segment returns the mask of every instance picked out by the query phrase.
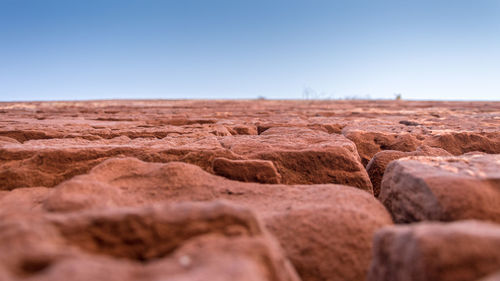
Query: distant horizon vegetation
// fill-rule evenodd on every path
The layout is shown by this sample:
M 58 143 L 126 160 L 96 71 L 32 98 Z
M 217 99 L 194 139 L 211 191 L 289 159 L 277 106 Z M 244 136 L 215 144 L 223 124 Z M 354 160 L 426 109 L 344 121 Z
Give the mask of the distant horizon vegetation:
M 383 97 L 373 97 L 368 94 L 362 95 L 348 95 L 340 96 L 328 93 L 324 91 L 317 91 L 311 87 L 304 87 L 300 98 L 292 97 L 294 98 L 279 98 L 267 97 L 263 95 L 258 95 L 253 98 L 244 97 L 222 98 L 217 97 L 213 98 L 208 97 L 200 98 L 178 97 L 160 97 L 124 98 L 112 98 L 108 97 L 87 99 L 86 98 L 48 99 L 24 100 L 2 100 L 0 96 L 0 102 L 51 102 L 64 101 L 68 102 L 75 101 L 89 101 L 124 100 L 122 101 L 131 100 L 267 100 L 273 101 L 285 100 L 283 101 L 292 100 L 317 101 L 341 101 L 356 100 L 379 101 L 389 101 L 393 100 L 398 101 L 429 101 L 444 102 L 448 101 L 457 102 L 466 102 L 483 101 L 500 102 L 500 99 L 476 99 L 478 100 L 470 99 L 439 99 L 411 98 L 405 98 L 402 93 L 393 93 L 393 98 Z
M 500 99 L 493 99 L 489 100 L 481 99 L 435 99 L 411 98 L 407 99 L 403 97 L 403 95 L 399 93 L 395 93 L 393 98 L 378 97 L 374 98 L 369 95 L 355 95 L 339 97 L 339 96 L 328 95 L 324 93 L 308 92 L 303 94 L 301 98 L 269 98 L 265 96 L 259 95 L 253 98 L 188 98 L 177 97 L 169 98 L 153 97 L 155 98 L 97 98 L 87 99 L 83 98 L 53 99 L 20 100 L 0 100 L 0 103 L 31 102 L 69 102 L 102 101 L 110 101 L 114 100 L 121 101 L 146 100 L 144 101 L 153 100 L 162 100 L 166 101 L 173 100 L 171 101 L 180 100 L 228 100 L 232 101 L 243 100 L 250 100 L 263 101 L 267 100 L 272 101 L 319 101 L 366 101 L 413 101 L 448 102 L 500 102 Z

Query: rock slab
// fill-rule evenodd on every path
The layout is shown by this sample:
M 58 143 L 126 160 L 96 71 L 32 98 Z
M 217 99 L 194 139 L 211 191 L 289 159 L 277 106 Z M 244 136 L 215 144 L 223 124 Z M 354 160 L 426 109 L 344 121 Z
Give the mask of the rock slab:
M 6 280 L 105 280 L 261 280 L 296 281 L 300 280 L 290 263 L 284 256 L 277 242 L 269 234 L 251 211 L 223 202 L 189 203 L 163 204 L 141 207 L 62 214 L 41 214 L 18 220 L 20 216 L 3 218 L 0 228 L 0 276 Z
M 475 221 L 460 221 L 462 222 L 445 223 L 427 222 L 408 225 L 401 225 L 384 228 L 376 233 L 374 240 L 374 257 L 367 280 L 374 281 L 466 281 L 479 279 L 500 270 L 500 225 Z
M 371 258 L 372 234 L 381 227 L 392 224 L 392 219 L 381 203 L 370 194 L 354 187 L 338 185 L 293 185 L 246 183 L 234 181 L 208 173 L 197 166 L 179 162 L 159 163 L 147 163 L 134 158 L 118 158 L 107 160 L 92 169 L 88 174 L 78 176 L 51 189 L 47 188 L 29 196 L 25 194 L 22 198 L 33 198 L 27 202 L 20 200 L 18 196 L 6 195 L 1 199 L 0 204 L 7 201 L 30 210 L 55 213 L 69 213 L 90 210 L 104 210 L 127 206 L 143 206 L 163 202 L 201 201 L 226 200 L 253 210 L 262 218 L 270 233 L 276 237 L 290 260 L 303 280 L 322 280 L 329 279 L 352 280 L 364 280 Z M 27 190 L 15 189 L 14 194 Z
M 428 220 L 451 221 L 469 219 L 487 220 L 494 222 L 500 222 L 500 155 L 476 154 L 456 157 L 410 157 L 393 161 L 387 167 L 382 182 L 379 198 L 390 212 L 396 222 L 405 223 Z

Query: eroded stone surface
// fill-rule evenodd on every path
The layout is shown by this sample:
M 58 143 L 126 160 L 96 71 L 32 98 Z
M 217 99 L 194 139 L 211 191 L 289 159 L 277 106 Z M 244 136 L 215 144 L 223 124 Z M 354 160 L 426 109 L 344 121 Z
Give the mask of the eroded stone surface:
M 487 276 L 478 280 L 479 281 L 499 281 L 500 279 L 500 270 Z
M 500 225 L 474 221 L 463 221 L 451 223 L 422 223 L 405 226 L 395 226 L 384 228 L 376 233 L 374 240 L 374 258 L 367 280 L 372 281 L 382 280 L 387 281 L 395 280 L 408 281 L 465 281 L 479 279 L 500 269 Z
M 487 103 L 378 101 L 262 101 L 121 101 L 1 103 L 0 108 L 0 175 L 3 189 L 31 186 L 53 186 L 75 175 L 84 173 L 105 159 L 122 154 L 153 162 L 181 161 L 198 165 L 210 173 L 214 157 L 239 158 L 220 149 L 217 139 L 229 136 L 251 136 L 250 140 L 259 141 L 258 136 L 270 128 L 279 127 L 305 128 L 334 135 L 342 133 L 354 141 L 364 166 L 378 152 L 384 150 L 414 151 L 421 144 L 445 149 L 454 155 L 478 150 L 487 153 L 500 153 L 500 135 L 498 128 L 500 121 L 500 104 L 492 102 Z M 323 173 L 316 182 L 349 184 Z M 289 181 L 293 183 L 302 183 L 313 176 L 305 174 L 293 175 Z M 73 163 L 73 168 L 65 169 L 56 164 L 66 158 Z M 148 150 L 158 142 L 162 149 Z M 363 180 L 358 178 L 354 184 L 361 185 Z M 20 141 L 21 146 L 10 146 Z M 318 170 L 329 171 L 320 166 Z M 75 143 L 79 144 L 81 148 L 75 148 Z
M 410 156 L 451 156 L 451 154 L 444 150 L 439 148 L 435 148 L 426 146 L 419 146 L 416 150 L 411 152 L 407 152 L 392 150 L 387 150 L 376 153 L 372 159 L 371 159 L 366 168 L 373 186 L 374 195 L 378 197 L 383 176 L 386 168 L 389 163 L 394 160 Z
M 137 208 L 121 208 L 96 212 L 90 211 L 66 214 L 20 213 L 15 216 L 8 216 L 0 211 L 2 221 L 0 225 L 0 270 L 8 280 L 84 280 L 267 280 L 299 281 L 298 277 L 278 245 L 256 218 L 249 210 L 221 202 L 212 203 L 188 203 L 155 205 Z
M 228 200 L 255 210 L 263 219 L 272 234 L 276 236 L 295 267 L 304 280 L 342 279 L 349 280 L 364 280 L 371 256 L 371 241 L 373 233 L 379 228 L 392 223 L 390 216 L 382 205 L 371 194 L 353 187 L 337 185 L 288 185 L 245 183 L 231 180 L 209 174 L 196 166 L 179 162 L 161 163 L 147 163 L 133 158 L 109 159 L 93 168 L 89 174 L 77 176 L 51 189 L 46 188 L 45 199 L 35 200 L 26 208 L 62 213 L 93 209 L 106 209 L 124 206 L 140 206 L 160 202 Z
M 215 158 L 213 164 L 213 169 L 215 174 L 231 179 L 245 182 L 249 182 L 272 183 L 277 184 L 281 182 L 281 176 L 274 165 L 272 161 L 262 160 L 232 160 L 224 158 Z
M 173 138 L 168 137 L 158 140 L 140 138 L 132 139 L 124 136 L 106 140 L 91 141 L 77 138 L 67 139 L 31 140 L 21 144 L 11 144 L 0 147 L 0 159 L 2 159 L 0 167 L 0 175 L 1 189 L 12 189 L 21 187 L 42 186 L 51 187 L 78 174 L 84 174 L 96 165 L 109 158 L 119 156 L 134 156 L 145 161 L 158 162 L 181 161 L 195 164 L 207 170 L 211 169 L 213 159 L 217 157 L 235 158 L 234 154 L 221 147 L 215 136 L 207 136 L 191 138 Z
M 349 140 L 341 135 L 327 133 L 299 127 L 273 127 L 261 133 L 258 138 L 247 136 L 226 137 L 221 139 L 221 145 L 234 153 L 246 158 L 272 161 L 280 174 L 282 183 L 289 184 L 302 184 L 335 183 L 355 186 L 372 193 L 372 187 L 365 169 L 360 162 L 355 145 Z
M 382 183 L 379 198 L 391 213 L 396 222 L 411 222 L 425 220 L 432 220 L 451 221 L 465 219 L 476 219 L 500 222 L 500 155 L 475 154 L 456 157 L 409 157 L 391 162 L 386 169 Z
M 394 124 L 390 122 L 375 122 L 371 121 L 366 124 L 361 123 L 347 126 L 342 131 L 344 135 L 355 143 L 358 149 L 363 164 L 367 165 L 370 160 L 376 153 L 386 150 L 393 150 L 405 152 L 411 152 L 416 150 L 420 145 L 429 146 L 443 149 L 454 155 L 459 155 L 470 152 L 483 152 L 493 154 L 500 153 L 500 132 L 491 130 L 475 130 L 465 131 L 460 129 L 456 130 L 448 129 L 430 129 L 421 125 L 415 126 L 407 126 L 400 124 Z
M 232 179 L 270 183 L 282 182 L 287 184 L 336 183 L 355 186 L 370 192 L 372 188 L 367 174 L 360 162 L 355 146 L 352 142 L 340 135 L 333 135 L 304 128 L 295 128 L 280 127 L 270 129 L 258 136 L 243 135 L 231 136 L 207 134 L 199 136 L 165 137 L 160 140 L 144 138 L 131 138 L 123 136 L 110 139 L 88 140 L 77 138 L 62 139 L 32 140 L 19 144 L 7 144 L 0 147 L 0 159 L 3 159 L 0 169 L 1 188 L 6 189 L 34 186 L 53 186 L 76 175 L 85 173 L 103 160 L 117 156 L 132 156 L 148 162 L 160 162 L 181 161 L 197 165 L 212 173 L 217 169 L 216 173 Z M 256 176 L 257 171 L 251 167 L 263 162 L 250 161 L 231 162 L 252 171 L 253 175 L 244 176 L 238 171 L 232 173 L 231 169 L 223 169 L 220 161 L 214 165 L 214 158 L 225 158 L 229 160 L 266 160 L 272 163 L 261 165 L 269 176 Z M 278 171 L 271 176 L 274 165 Z
M 364 280 L 372 254 L 373 232 L 392 223 L 390 216 L 381 203 L 372 196 L 372 180 L 376 195 L 386 164 L 401 157 L 420 155 L 439 156 L 423 164 L 404 166 L 401 170 L 389 168 L 392 180 L 403 185 L 380 198 L 388 206 L 398 222 L 434 219 L 447 221 L 468 218 L 498 221 L 498 177 L 492 169 L 498 169 L 496 156 L 485 155 L 478 170 L 471 167 L 477 164 L 439 164 L 448 153 L 467 159 L 485 154 L 500 153 L 500 102 L 482 102 L 357 101 L 290 101 L 256 100 L 240 101 L 166 100 L 144 101 L 114 101 L 0 103 L 0 223 L 2 227 L 0 245 L 0 280 L 295 280 L 296 276 L 280 262 L 289 259 L 303 280 Z M 243 215 L 248 208 L 264 221 L 265 227 L 258 223 L 258 233 L 249 230 L 259 218 Z M 210 202 L 221 199 L 231 201 L 232 207 L 213 207 Z M 406 256 L 403 246 L 393 251 L 393 261 Z M 285 257 L 272 245 L 273 235 L 282 246 Z M 187 230 L 194 226 L 195 237 L 179 231 L 178 225 Z M 156 232 L 155 227 L 166 224 L 171 231 Z M 173 206 L 182 201 L 184 217 Z M 229 213 L 222 221 L 214 217 L 222 211 Z M 489 264 L 481 262 L 469 262 L 480 269 Z M 450 233 L 462 231 L 452 226 Z M 402 188 L 406 184 L 417 192 Z

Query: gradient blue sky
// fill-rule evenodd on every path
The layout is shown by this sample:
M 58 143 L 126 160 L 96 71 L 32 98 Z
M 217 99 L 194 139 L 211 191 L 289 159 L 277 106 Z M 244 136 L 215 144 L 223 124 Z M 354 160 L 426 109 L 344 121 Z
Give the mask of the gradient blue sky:
M 168 1 L 138 0 L 127 1 L 101 0 L 0 0 L 0 100 L 37 100 L 123 98 L 255 98 L 259 96 L 270 98 L 303 98 L 305 88 L 311 96 L 325 98 L 363 97 L 392 99 L 397 92 L 406 99 L 473 99 L 500 100 L 500 0 L 412 0 L 376 1 L 347 0 L 343 1 L 225 0 L 198 1 L 190 0 Z

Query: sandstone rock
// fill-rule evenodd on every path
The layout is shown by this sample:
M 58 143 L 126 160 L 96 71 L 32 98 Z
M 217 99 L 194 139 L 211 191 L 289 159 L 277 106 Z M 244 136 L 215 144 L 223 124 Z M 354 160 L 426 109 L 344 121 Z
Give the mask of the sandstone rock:
M 276 169 L 272 161 L 260 160 L 232 160 L 224 158 L 215 158 L 213 164 L 213 169 L 215 174 L 225 177 L 229 179 L 247 182 L 255 182 L 277 184 L 281 182 L 281 176 Z
M 374 257 L 367 280 L 372 281 L 386 280 L 413 281 L 438 281 L 461 281 L 476 280 L 500 269 L 500 225 L 471 221 L 462 221 L 451 223 L 422 223 L 405 226 L 386 227 L 376 233 L 374 240 Z
M 384 172 L 387 166 L 391 161 L 405 157 L 410 156 L 451 156 L 451 154 L 444 150 L 439 148 L 434 148 L 426 146 L 419 146 L 416 151 L 410 152 L 406 152 L 391 150 L 387 150 L 376 153 L 370 161 L 366 167 L 366 169 L 372 183 L 375 197 L 376 196 L 377 198 L 380 192 L 380 187 Z
M 387 124 L 373 126 L 375 125 L 360 123 L 344 127 L 342 131 L 343 135 L 355 143 L 364 166 L 366 166 L 376 153 L 385 150 L 394 150 L 406 152 L 415 151 L 421 143 L 419 136 L 422 132 L 417 129 L 406 129 L 406 126 L 399 124 L 395 124 L 391 125 Z
M 363 121 L 358 123 L 346 125 L 341 132 L 349 139 L 355 143 L 362 160 L 365 167 L 375 154 L 381 151 L 388 150 L 393 150 L 407 152 L 415 151 L 418 146 L 424 145 L 443 149 L 454 155 L 460 155 L 469 152 L 477 151 L 489 153 L 500 153 L 500 133 L 496 130 L 485 130 L 463 125 L 453 129 L 443 125 L 437 126 L 425 126 L 421 123 L 416 126 L 407 126 L 396 123 L 384 121 Z
M 246 125 L 237 125 L 229 128 L 235 133 L 231 133 L 234 135 L 258 135 L 257 127 L 256 126 Z
M 34 187 L 30 188 L 20 188 L 10 191 L 5 191 L 0 194 L 0 205 L 3 212 L 11 212 L 15 213 L 19 209 L 28 209 L 34 211 L 42 211 L 41 204 L 46 200 L 49 193 L 50 189 L 43 187 Z
M 441 148 L 455 155 L 467 153 L 466 157 L 488 153 L 499 153 L 500 102 L 460 102 L 364 100 L 125 100 L 97 101 L 0 103 L 0 280 L 230 280 L 279 280 L 271 272 L 283 272 L 270 263 L 271 246 L 265 234 L 229 236 L 215 231 L 187 239 L 177 231 L 174 239 L 152 233 L 148 227 L 165 218 L 144 207 L 154 204 L 217 200 L 224 199 L 256 211 L 280 242 L 304 280 L 364 280 L 371 255 L 372 233 L 392 220 L 381 203 L 368 193 L 349 187 L 323 183 L 339 183 L 370 190 L 371 184 L 364 167 L 375 156 L 379 174 L 395 152 L 376 154 L 386 150 L 414 153 L 418 146 Z M 436 172 L 424 172 L 416 178 L 402 176 L 400 180 L 433 186 L 443 178 L 447 187 L 422 193 L 407 192 L 409 199 L 400 205 L 411 218 L 399 217 L 400 221 L 413 221 L 412 215 L 429 206 L 446 215 L 431 215 L 444 221 L 472 217 L 489 218 L 496 215 L 498 178 L 489 172 L 463 179 L 462 174 L 476 173 L 467 166 L 449 183 L 450 173 L 428 178 Z M 180 247 L 166 254 L 162 237 L 167 238 Z M 260 184 L 242 181 L 277 182 L 280 176 L 283 184 Z M 246 228 L 238 224 L 227 227 L 238 233 Z M 72 230 L 79 235 L 62 236 L 61 229 Z M 154 235 L 159 242 L 153 250 L 149 243 Z M 211 175 L 217 173 L 241 181 L 233 181 Z M 405 197 L 390 197 L 399 192 L 392 193 L 388 200 L 396 202 Z M 216 212 L 216 208 L 205 208 L 206 215 Z M 91 227 L 81 221 L 93 221 Z M 114 226 L 122 231 L 115 235 Z
M 221 147 L 215 136 L 210 137 L 196 138 L 179 137 L 175 138 L 165 138 L 161 140 L 143 139 L 131 139 L 125 136 L 108 140 L 90 141 L 82 139 L 63 139 L 28 141 L 23 144 L 12 144 L 0 146 L 0 190 L 8 190 L 21 187 L 42 186 L 51 187 L 74 176 L 88 172 L 90 169 L 108 158 L 120 156 L 133 156 L 145 161 L 165 162 L 174 161 L 182 161 L 195 164 L 211 172 L 213 159 L 217 157 L 235 158 L 234 154 Z
M 431 138 L 427 139 L 425 143 L 431 146 L 440 147 L 455 155 L 460 155 L 468 152 L 472 152 L 476 151 L 494 154 L 500 154 L 500 132 L 490 132 L 486 133 L 482 132 L 451 132 L 447 131 L 447 132 L 435 134 Z
M 1 272 L 11 280 L 96 280 L 269 280 L 298 281 L 299 279 L 278 245 L 252 213 L 248 210 L 221 202 L 212 203 L 185 203 L 171 205 L 167 204 L 135 208 L 122 208 L 105 211 L 50 215 L 40 215 L 22 220 L 6 219 L 0 225 L 0 254 Z
M 450 221 L 466 219 L 476 219 L 500 222 L 500 155 L 472 155 L 457 157 L 411 157 L 397 160 L 392 162 L 387 166 L 382 182 L 379 198 L 391 213 L 396 222 L 411 222 L 425 220 L 433 220 Z
M 337 123 L 332 124 L 330 123 L 323 123 L 317 124 L 319 123 L 312 123 L 314 124 L 309 124 L 307 127 L 311 129 L 324 131 L 330 134 L 341 134 L 344 125 Z
M 370 252 L 372 235 L 378 228 L 392 223 L 390 216 L 382 205 L 370 194 L 353 187 L 337 185 L 270 185 L 233 181 L 207 173 L 196 166 L 178 162 L 162 163 L 148 163 L 130 158 L 108 160 L 93 168 L 89 174 L 78 176 L 53 188 L 47 198 L 42 204 L 44 209 L 53 212 L 65 212 L 89 209 L 103 209 L 115 206 L 137 206 L 156 202 L 203 201 L 218 199 L 228 200 L 255 210 L 264 220 L 271 232 L 277 237 L 288 256 L 304 280 L 364 280 L 371 256 Z M 95 194 L 96 190 L 103 190 L 101 198 L 96 198 Z
M 11 140 L 15 140 L 16 143 L 21 143 L 28 140 L 33 139 L 46 139 L 61 136 L 59 135 L 49 134 L 48 135 L 46 131 L 38 130 L 28 130 L 24 131 L 18 130 L 7 130 L 3 131 L 0 131 L 0 135 L 3 139 L 4 140 L 9 140 L 9 142 L 15 142 Z
M 483 278 L 477 281 L 499 281 L 500 279 L 500 270 L 498 271 Z
M 281 176 L 281 182 L 287 184 L 305 184 L 334 183 L 354 186 L 372 193 L 372 187 L 365 169 L 360 162 L 355 145 L 343 136 L 321 132 L 299 127 L 273 127 L 261 133 L 258 138 L 246 136 L 237 136 L 221 138 L 221 145 L 236 154 L 247 159 L 259 159 L 272 161 Z
M 0 145 L 3 144 L 14 143 L 18 143 L 20 142 L 16 140 L 16 139 L 4 136 L 0 136 Z
M 213 126 L 206 126 L 209 128 L 209 132 L 214 135 L 217 136 L 228 136 L 232 135 L 228 129 L 222 125 L 217 125 Z
M 218 157 L 245 160 L 262 160 L 271 161 L 278 171 L 274 178 L 281 176 L 281 182 L 287 184 L 336 183 L 354 186 L 371 192 L 371 184 L 365 170 L 359 162 L 355 145 L 340 135 L 334 135 L 302 128 L 273 128 L 259 136 L 223 136 L 219 141 L 215 136 L 199 138 L 185 137 L 166 137 L 161 140 L 140 138 L 132 139 L 125 136 L 111 139 L 93 141 L 75 138 L 67 139 L 33 140 L 20 144 L 11 144 L 0 147 L 0 189 L 11 189 L 21 187 L 40 186 L 51 187 L 76 175 L 85 173 L 96 165 L 109 158 L 119 156 L 133 156 L 145 161 L 158 162 L 181 161 L 197 165 L 213 173 L 213 160 Z M 238 180 L 241 176 L 229 174 L 238 172 L 222 172 L 218 173 Z M 264 174 L 273 173 L 271 165 L 260 165 L 267 170 Z M 250 163 L 264 163 L 262 162 L 245 162 Z M 270 182 L 280 182 L 275 179 Z

